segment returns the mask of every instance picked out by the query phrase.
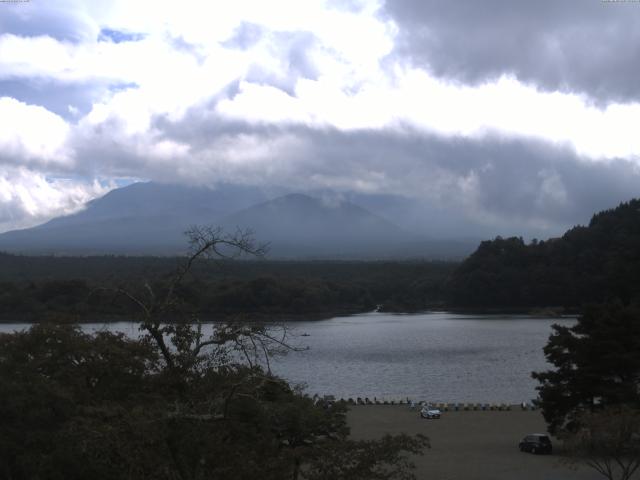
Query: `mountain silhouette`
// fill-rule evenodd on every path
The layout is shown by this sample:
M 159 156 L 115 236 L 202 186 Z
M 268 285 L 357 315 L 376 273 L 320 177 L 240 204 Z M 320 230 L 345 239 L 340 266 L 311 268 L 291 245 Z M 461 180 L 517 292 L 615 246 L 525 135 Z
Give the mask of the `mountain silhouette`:
M 266 196 L 256 188 L 231 185 L 222 185 L 215 189 L 153 183 L 137 183 L 111 191 L 104 196 L 88 203 L 85 209 L 72 215 L 55 218 L 44 224 L 28 229 L 12 231 L 0 235 L 0 249 L 11 252 L 45 254 L 101 254 L 105 253 L 162 255 L 183 252 L 187 246 L 184 231 L 190 226 L 196 224 L 213 224 L 234 211 L 265 200 Z
M 258 242 L 270 243 L 270 258 L 330 258 L 361 259 L 418 257 L 429 258 L 460 258 L 471 252 L 475 245 L 467 242 L 434 241 L 409 232 L 390 221 L 360 206 L 345 200 L 327 200 L 297 193 L 282 195 L 282 189 L 266 192 L 256 187 L 225 184 L 212 188 L 161 184 L 149 182 L 133 184 L 113 191 L 88 203 L 85 209 L 75 214 L 56 218 L 36 227 L 0 234 L 0 250 L 13 253 L 67 255 L 115 254 L 130 255 L 172 255 L 185 253 L 188 241 L 183 233 L 192 225 L 220 226 L 230 233 L 238 228 L 252 230 Z
M 388 255 L 399 246 L 419 239 L 419 237 L 404 231 L 392 223 L 363 208 L 346 201 L 338 202 L 328 202 L 302 194 L 289 194 L 242 210 L 222 220 L 223 226 L 228 229 L 247 227 L 252 229 L 258 241 L 270 242 L 270 254 L 279 257 L 340 257 L 344 256 L 352 258 Z

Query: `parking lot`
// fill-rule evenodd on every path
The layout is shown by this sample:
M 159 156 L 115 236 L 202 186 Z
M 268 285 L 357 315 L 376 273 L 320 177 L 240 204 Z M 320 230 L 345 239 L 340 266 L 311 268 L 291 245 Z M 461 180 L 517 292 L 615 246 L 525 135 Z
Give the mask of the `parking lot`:
M 560 442 L 554 441 L 554 449 L 560 452 L 549 455 L 533 455 L 519 451 L 518 442 L 525 434 L 546 432 L 546 427 L 540 412 L 515 409 L 508 411 L 463 411 L 443 412 L 441 419 L 429 420 L 421 419 L 417 410 L 411 410 L 405 405 L 365 405 L 351 407 L 348 416 L 353 439 L 376 439 L 387 433 L 424 434 L 430 438 L 432 448 L 425 451 L 425 455 L 415 458 L 418 479 L 443 480 L 483 479 L 500 480 L 596 480 L 603 477 L 587 467 L 571 467 L 562 457 Z

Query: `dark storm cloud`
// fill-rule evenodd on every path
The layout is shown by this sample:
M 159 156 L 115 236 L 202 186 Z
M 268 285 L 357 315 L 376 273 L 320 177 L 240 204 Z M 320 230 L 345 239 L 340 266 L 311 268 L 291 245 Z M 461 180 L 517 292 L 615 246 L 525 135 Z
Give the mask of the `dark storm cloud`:
M 570 148 L 553 146 L 544 142 L 491 136 L 480 140 L 457 137 L 447 138 L 410 130 L 398 131 L 362 131 L 344 132 L 334 129 L 317 129 L 301 126 L 253 124 L 242 121 L 230 122 L 217 116 L 212 109 L 194 109 L 181 122 L 173 123 L 164 118 L 157 118 L 154 125 L 164 139 L 190 145 L 193 158 L 201 157 L 203 164 L 195 163 L 187 167 L 197 173 L 195 177 L 212 181 L 243 179 L 248 182 L 276 185 L 293 185 L 309 190 L 324 188 L 347 193 L 355 191 L 388 193 L 412 199 L 416 208 L 406 210 L 406 218 L 395 220 L 406 225 L 413 223 L 420 230 L 444 228 L 451 234 L 466 235 L 498 233 L 546 237 L 558 234 L 575 224 L 587 222 L 593 213 L 640 194 L 640 168 L 633 162 L 621 159 L 604 162 L 596 162 L 581 158 Z M 222 139 L 231 143 L 249 138 L 257 145 L 269 145 L 275 138 L 294 137 L 295 143 L 279 150 L 277 145 L 262 162 L 240 166 L 218 159 L 211 159 L 211 144 Z M 172 175 L 164 164 L 163 178 Z M 151 176 L 155 165 L 147 164 Z M 214 170 L 208 169 L 213 163 L 217 165 Z
M 428 68 L 435 75 L 465 83 L 475 84 L 498 77 L 503 74 L 512 74 L 522 81 L 535 84 L 543 89 L 586 94 L 598 102 L 640 100 L 640 2 L 614 2 L 598 0 L 547 0 L 525 1 L 497 0 L 460 0 L 456 1 L 436 0 L 387 0 L 383 14 L 393 19 L 400 27 L 395 52 L 405 56 L 417 65 Z
M 394 192 L 433 200 L 436 204 L 460 206 L 476 214 L 489 216 L 514 225 L 547 226 L 552 229 L 586 221 L 597 210 L 610 207 L 639 194 L 640 171 L 634 163 L 623 160 L 597 163 L 581 159 L 568 149 L 552 147 L 544 143 L 493 138 L 488 138 L 481 141 L 468 139 L 449 139 L 432 136 L 366 132 L 348 133 L 308 131 L 309 147 L 305 154 L 316 171 L 308 171 L 306 175 L 321 174 L 328 178 L 376 178 L 370 173 L 378 173 L 386 179 L 380 183 Z

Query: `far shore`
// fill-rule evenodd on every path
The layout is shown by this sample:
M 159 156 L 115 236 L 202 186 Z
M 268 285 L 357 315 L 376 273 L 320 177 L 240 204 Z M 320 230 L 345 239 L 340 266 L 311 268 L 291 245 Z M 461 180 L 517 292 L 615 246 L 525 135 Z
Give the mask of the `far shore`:
M 234 321 L 277 323 L 294 323 L 304 321 L 314 321 L 327 320 L 336 317 L 367 313 L 371 311 L 342 310 L 338 311 L 311 313 L 290 314 L 276 313 L 278 314 L 257 313 L 206 315 L 200 317 L 201 323 L 216 323 Z M 138 323 L 142 321 L 134 315 L 120 316 L 92 315 L 48 315 L 44 317 L 19 315 L 5 315 L 0 316 L 0 324 L 22 324 L 29 325 L 39 323 L 57 323 L 80 324 L 110 323 L 127 322 Z M 181 321 L 174 318 L 173 321 Z
M 394 315 L 413 315 L 437 313 L 467 315 L 520 315 L 547 318 L 553 318 L 574 317 L 579 314 L 579 309 L 535 308 L 528 309 L 494 308 L 477 309 L 467 308 L 440 308 L 410 311 L 364 310 L 345 309 L 320 312 L 294 313 L 272 313 L 258 312 L 237 314 L 233 313 L 228 313 L 204 315 L 201 318 L 202 323 L 214 323 L 237 320 L 252 322 L 279 323 L 293 323 L 305 321 L 320 321 L 338 317 L 374 313 Z M 100 323 L 140 322 L 134 315 L 107 315 L 89 314 L 81 315 L 61 313 L 47 314 L 43 316 L 35 314 L 5 314 L 0 315 L 0 324 L 23 324 L 27 325 L 46 322 L 51 323 L 87 324 Z
M 352 438 L 367 440 L 380 438 L 385 434 L 423 434 L 430 438 L 431 446 L 423 455 L 412 458 L 416 465 L 416 475 L 417 479 L 445 480 L 596 480 L 602 477 L 594 471 L 584 466 L 569 466 L 562 455 L 562 446 L 559 440 L 553 439 L 554 455 L 535 455 L 520 452 L 517 444 L 526 434 L 546 432 L 546 425 L 540 412 L 515 408 L 508 411 L 455 411 L 443 412 L 441 419 L 429 420 L 421 419 L 417 409 L 413 410 L 406 405 L 359 405 L 350 407 L 347 416 Z

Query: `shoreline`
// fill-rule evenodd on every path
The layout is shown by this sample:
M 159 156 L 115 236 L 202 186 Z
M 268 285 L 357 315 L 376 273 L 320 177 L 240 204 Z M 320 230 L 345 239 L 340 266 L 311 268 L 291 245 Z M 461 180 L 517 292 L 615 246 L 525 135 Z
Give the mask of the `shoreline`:
M 295 323 L 305 321 L 320 321 L 343 316 L 348 316 L 366 313 L 370 313 L 372 311 L 362 311 L 345 310 L 341 311 L 293 314 L 281 314 L 253 313 L 231 314 L 209 315 L 202 316 L 201 323 L 206 324 L 220 323 L 226 321 L 241 320 L 251 323 L 255 322 L 274 323 L 282 322 L 289 323 Z M 135 315 L 126 316 L 92 315 L 86 315 L 79 319 L 77 315 L 62 314 L 58 315 L 53 315 L 43 320 L 38 320 L 37 316 L 33 318 L 27 318 L 24 316 L 16 315 L 17 319 L 4 316 L 0 317 L 0 324 L 21 324 L 28 325 L 42 323 L 88 324 L 103 323 L 110 324 L 123 322 L 130 323 L 140 323 L 140 320 L 134 318 Z M 176 323 L 184 323 L 177 320 Z
M 553 309 L 518 309 L 502 308 L 482 309 L 460 308 L 441 308 L 410 311 L 362 310 L 347 309 L 324 312 L 300 313 L 276 313 L 272 314 L 263 312 L 245 313 L 232 313 L 203 315 L 201 322 L 205 324 L 210 323 L 218 323 L 241 318 L 246 322 L 283 323 L 295 323 L 307 321 L 319 321 L 328 320 L 333 318 L 375 313 L 401 316 L 406 315 L 437 314 L 435 313 L 458 315 L 511 315 L 537 317 L 545 319 L 554 318 L 575 318 L 580 312 L 579 308 L 560 311 Z M 89 314 L 81 316 L 76 314 L 61 313 L 57 314 L 45 314 L 49 318 L 42 319 L 36 314 L 14 314 L 10 319 L 8 314 L 0 315 L 0 324 L 23 324 L 54 323 L 83 324 L 128 322 L 139 323 L 139 321 L 131 318 L 135 316 Z

